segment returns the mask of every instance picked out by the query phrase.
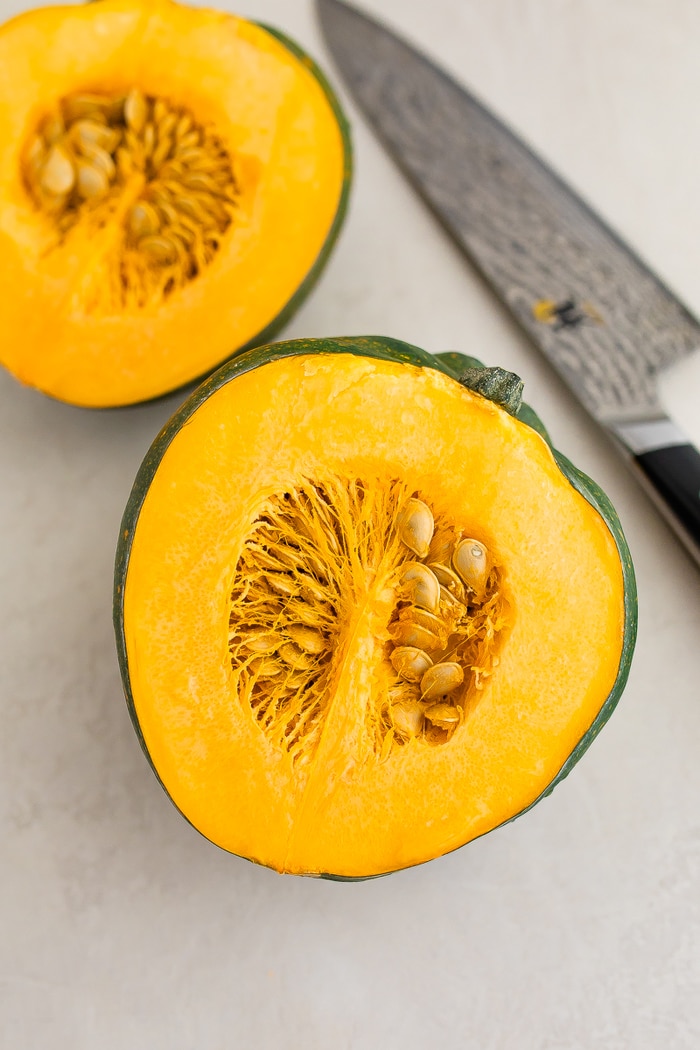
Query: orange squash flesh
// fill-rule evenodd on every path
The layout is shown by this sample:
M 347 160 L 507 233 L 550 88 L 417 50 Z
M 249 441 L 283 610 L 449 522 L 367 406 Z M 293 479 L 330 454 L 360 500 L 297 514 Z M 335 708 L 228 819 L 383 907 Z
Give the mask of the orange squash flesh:
M 34 10 L 0 27 L 0 281 L 3 321 L 0 336 L 0 361 L 20 380 L 58 398 L 84 406 L 121 405 L 153 398 L 198 378 L 267 329 L 297 295 L 327 242 L 347 187 L 348 142 L 328 92 L 309 62 L 262 27 L 224 13 L 180 6 L 167 0 L 103 0 L 99 3 Z M 97 233 L 79 226 L 58 245 L 52 220 L 34 206 L 22 174 L 23 155 L 40 121 L 53 105 L 79 91 L 123 95 L 136 85 L 143 93 L 188 109 L 203 126 L 213 126 L 230 156 L 239 193 L 235 217 L 208 269 L 166 300 L 130 308 L 105 301 L 106 272 L 121 231 L 120 220 L 111 221 Z
M 319 354 L 273 360 L 218 387 L 173 437 L 149 486 L 132 536 L 124 596 L 124 630 L 133 704 L 145 745 L 165 789 L 181 811 L 206 836 L 225 849 L 282 871 L 360 877 L 391 871 L 438 856 L 503 823 L 530 805 L 552 781 L 593 723 L 619 672 L 624 632 L 623 582 L 617 546 L 602 517 L 565 479 L 544 440 L 536 432 L 439 371 L 369 358 Z M 449 742 L 435 748 L 415 739 L 380 756 L 367 732 L 367 712 L 376 699 L 381 627 L 386 618 L 385 581 L 368 578 L 344 628 L 318 743 L 303 768 L 272 743 L 237 695 L 229 648 L 231 595 L 242 546 L 265 500 L 310 476 L 368 479 L 378 488 L 398 477 L 495 553 L 507 602 L 508 623 L 494 669 Z

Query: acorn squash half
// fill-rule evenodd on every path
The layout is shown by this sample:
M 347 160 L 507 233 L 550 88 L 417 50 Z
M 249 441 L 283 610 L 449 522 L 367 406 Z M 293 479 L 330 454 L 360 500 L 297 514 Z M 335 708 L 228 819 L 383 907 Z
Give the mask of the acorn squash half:
M 359 878 L 385 873 L 442 855 L 525 811 L 567 774 L 611 714 L 626 681 L 636 632 L 636 592 L 629 553 L 615 511 L 597 486 L 550 447 L 540 420 L 520 402 L 517 378 L 456 354 L 433 355 L 388 338 L 290 341 L 249 352 L 224 366 L 198 389 L 158 436 L 139 472 L 124 517 L 115 570 L 115 625 L 124 686 L 137 734 L 157 776 L 175 805 L 200 832 L 224 849 L 284 872 Z
M 68 402 L 97 408 L 149 400 L 197 379 L 242 348 L 267 341 L 304 298 L 318 275 L 342 223 L 350 184 L 351 152 L 347 123 L 325 78 L 306 53 L 279 32 L 221 12 L 158 0 L 102 0 L 98 3 L 36 9 L 0 26 L 0 361 L 22 382 Z

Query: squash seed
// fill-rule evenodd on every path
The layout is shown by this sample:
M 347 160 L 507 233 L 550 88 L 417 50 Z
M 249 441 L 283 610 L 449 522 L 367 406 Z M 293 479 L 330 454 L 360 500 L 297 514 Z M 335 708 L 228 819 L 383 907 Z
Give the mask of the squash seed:
M 300 587 L 300 594 L 309 601 L 318 602 L 325 602 L 328 598 L 327 590 L 319 584 L 316 580 L 311 577 L 305 576 L 304 581 Z
M 152 122 L 148 121 L 144 126 L 141 139 L 142 143 L 143 155 L 147 159 L 152 155 L 155 144 L 156 138 L 155 128 Z
M 201 137 L 199 131 L 195 128 L 193 128 L 183 134 L 177 134 L 177 138 L 179 149 L 183 152 L 193 147 L 201 145 Z
M 174 244 L 178 253 L 178 262 L 183 273 L 189 273 L 189 261 L 190 249 L 185 238 L 181 237 L 178 231 L 171 228 L 168 231 L 168 237 Z
M 311 655 L 301 649 L 293 642 L 289 642 L 282 645 L 278 651 L 281 658 L 291 667 L 296 670 L 309 670 L 315 666 L 315 662 Z
M 278 594 L 288 597 L 296 596 L 299 590 L 297 584 L 287 576 L 271 573 L 266 576 L 266 581 L 269 587 Z
M 452 560 L 453 567 L 466 586 L 478 596 L 483 596 L 489 573 L 489 561 L 487 548 L 477 540 L 469 538 L 461 541 L 455 548 Z
M 432 631 L 420 625 L 407 621 L 397 621 L 389 630 L 390 636 L 399 647 L 411 647 L 429 651 L 436 651 L 442 649 L 444 644 L 441 638 Z
M 70 137 L 81 150 L 85 147 L 97 146 L 109 153 L 113 152 L 120 140 L 121 136 L 119 132 L 103 123 L 86 118 L 75 122 L 70 129 Z
M 132 88 L 126 98 L 124 105 L 124 116 L 127 126 L 133 131 L 137 133 L 141 132 L 146 122 L 148 115 L 148 105 L 142 93 L 136 88 Z
M 437 663 L 427 670 L 421 679 L 421 699 L 427 700 L 446 695 L 459 687 L 464 680 L 464 673 L 460 664 L 455 662 Z
M 160 230 L 160 222 L 158 213 L 154 207 L 144 200 L 139 200 L 134 204 L 130 210 L 128 218 L 128 225 L 130 233 L 137 239 L 155 234 Z
M 52 145 L 41 173 L 40 182 L 41 188 L 48 193 L 56 195 L 68 193 L 75 185 L 76 173 L 72 161 L 65 149 L 59 145 Z
M 186 188 L 211 194 L 216 194 L 218 191 L 217 183 L 209 174 L 196 170 L 184 172 L 180 180 L 181 184 Z
M 269 658 L 256 658 L 248 663 L 248 668 L 255 676 L 265 678 L 276 677 L 285 671 L 285 666 L 280 661 Z
M 308 653 L 317 655 L 325 651 L 327 647 L 326 640 L 321 632 L 310 627 L 299 624 L 292 624 L 287 628 L 286 632 L 289 638 L 300 648 Z
M 157 129 L 159 140 L 167 137 L 172 142 L 176 136 L 176 127 L 178 120 L 177 112 L 168 109 L 162 117 L 157 116 L 154 110 L 154 119 Z
M 419 682 L 428 669 L 432 666 L 432 660 L 424 650 L 413 646 L 401 646 L 394 649 L 390 657 L 391 664 L 400 676 L 410 682 Z
M 244 639 L 245 647 L 253 652 L 260 653 L 267 653 L 276 651 L 282 640 L 278 634 L 268 632 L 255 635 L 249 638 Z
M 401 701 L 391 706 L 390 715 L 394 729 L 403 739 L 413 739 L 420 735 L 423 727 L 424 707 L 419 701 Z
M 189 132 L 193 125 L 192 118 L 187 114 L 183 114 L 177 122 L 176 129 L 176 136 L 179 142 L 181 143 L 182 138 Z
M 152 155 L 151 162 L 154 169 L 159 169 L 169 156 L 173 146 L 172 138 L 167 134 L 160 137 Z
M 184 247 L 187 252 L 191 252 L 197 241 L 199 234 L 195 232 L 176 219 L 170 226 L 169 234 L 174 237 L 177 237 Z
M 458 708 L 450 704 L 444 702 L 440 702 L 429 706 L 425 709 L 425 718 L 429 721 L 436 727 L 448 731 L 454 729 L 460 720 L 460 712 Z
M 302 600 L 293 600 L 287 607 L 291 620 L 297 620 L 304 625 L 319 629 L 324 624 L 333 620 L 334 616 L 332 607 L 326 601 L 310 603 Z
M 402 568 L 400 579 L 400 586 L 402 594 L 407 595 L 414 604 L 435 613 L 439 607 L 440 586 L 436 575 L 425 565 L 419 562 L 407 562 Z
M 178 210 L 188 216 L 202 225 L 208 225 L 212 220 L 212 214 L 201 199 L 192 194 L 191 196 L 179 196 L 175 203 Z
M 139 250 L 145 254 L 150 262 L 164 266 L 174 264 L 178 259 L 178 251 L 176 246 L 171 238 L 161 235 L 149 235 L 139 240 L 138 244 Z
M 184 169 L 192 172 L 196 171 L 210 175 L 216 186 L 219 193 L 223 193 L 231 183 L 231 171 L 227 160 L 213 157 L 200 147 L 194 147 L 177 153 L 178 161 Z
M 455 596 L 460 601 L 462 601 L 465 593 L 462 581 L 455 571 L 450 566 L 437 562 L 432 562 L 427 565 L 434 573 L 440 584 Z M 447 557 L 450 556 L 448 551 Z
M 447 641 L 446 632 L 446 628 L 442 618 L 418 606 L 410 606 L 400 611 L 399 618 L 399 622 L 408 622 L 425 628 L 442 639 L 444 635 L 443 643 Z
M 86 117 L 91 119 L 98 118 L 103 115 L 105 103 L 104 96 L 85 94 L 76 94 L 62 100 L 61 107 L 64 120 L 68 124 Z
M 79 161 L 77 165 L 77 188 L 79 195 L 85 199 L 99 198 L 107 193 L 109 186 L 108 178 L 102 169 L 86 161 Z
M 404 544 L 421 558 L 425 557 L 428 553 L 434 529 L 434 520 L 431 510 L 421 499 L 411 498 L 403 506 L 397 520 L 398 536 Z

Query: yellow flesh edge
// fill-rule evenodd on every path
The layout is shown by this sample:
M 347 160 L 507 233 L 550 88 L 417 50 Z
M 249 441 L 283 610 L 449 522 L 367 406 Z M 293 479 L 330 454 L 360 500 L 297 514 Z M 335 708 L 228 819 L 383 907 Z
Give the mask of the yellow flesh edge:
M 485 832 L 522 810 L 549 784 L 594 719 L 616 678 L 623 638 L 623 584 L 617 549 L 604 521 L 563 477 L 544 441 L 530 429 L 436 371 L 349 356 L 316 355 L 284 359 L 242 375 L 213 394 L 178 433 L 165 454 L 143 504 L 133 540 L 125 592 L 125 631 L 133 697 L 147 748 L 169 795 L 193 824 L 221 847 L 284 871 L 362 876 L 390 871 L 440 855 Z M 511 607 L 512 628 L 502 647 L 500 665 L 467 721 L 446 746 L 430 748 L 416 743 L 394 751 L 381 765 L 365 745 L 364 712 L 373 696 L 372 608 L 359 624 L 332 698 L 321 744 L 306 772 L 293 771 L 287 755 L 273 748 L 234 694 L 228 647 L 229 598 L 235 565 L 261 499 L 294 484 L 299 475 L 330 472 L 343 476 L 401 477 L 428 495 L 434 506 L 489 546 L 500 564 Z
M 165 0 L 102 0 L 97 4 L 40 9 L 21 16 L 0 29 L 0 186 L 4 198 L 0 216 L 0 285 L 3 289 L 3 328 L 0 338 L 0 361 L 23 382 L 76 405 L 125 404 L 157 396 L 203 375 L 266 328 L 291 298 L 319 255 L 336 213 L 344 178 L 344 150 L 339 127 L 324 91 L 308 67 L 261 27 L 223 13 L 180 6 Z M 34 207 L 21 178 L 21 153 L 43 114 L 61 98 L 80 91 L 122 92 L 137 84 L 143 91 L 189 109 L 200 123 L 213 123 L 232 157 L 241 192 L 239 212 L 208 270 L 163 304 L 106 315 L 83 305 L 101 279 L 101 259 L 115 230 L 108 228 L 103 238 L 76 233 L 58 250 L 46 252 L 55 241 L 54 226 Z

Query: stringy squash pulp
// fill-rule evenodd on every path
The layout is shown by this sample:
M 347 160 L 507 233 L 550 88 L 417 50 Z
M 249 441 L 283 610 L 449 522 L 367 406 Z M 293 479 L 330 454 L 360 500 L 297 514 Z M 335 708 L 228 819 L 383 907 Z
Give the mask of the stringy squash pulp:
M 0 280 L 2 307 L 0 360 L 19 380 L 61 399 L 84 406 L 120 405 L 149 399 L 194 380 L 249 343 L 263 342 L 290 315 L 316 279 L 342 221 L 350 178 L 350 147 L 346 123 L 329 86 L 308 56 L 277 32 L 223 13 L 159 0 L 102 0 L 98 3 L 33 10 L 0 27 Z
M 203 834 L 225 849 L 282 871 L 360 877 L 392 871 L 442 854 L 514 817 L 550 788 L 626 676 L 624 652 L 632 634 L 620 550 L 600 511 L 572 486 L 539 433 L 435 367 L 418 367 L 420 352 L 386 340 L 285 343 L 249 354 L 218 372 L 170 424 L 143 465 L 124 523 L 117 569 L 116 619 L 125 683 L 138 733 L 157 774 L 174 803 Z

